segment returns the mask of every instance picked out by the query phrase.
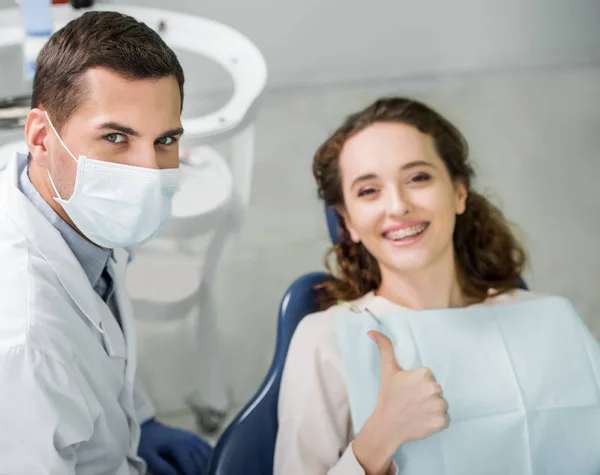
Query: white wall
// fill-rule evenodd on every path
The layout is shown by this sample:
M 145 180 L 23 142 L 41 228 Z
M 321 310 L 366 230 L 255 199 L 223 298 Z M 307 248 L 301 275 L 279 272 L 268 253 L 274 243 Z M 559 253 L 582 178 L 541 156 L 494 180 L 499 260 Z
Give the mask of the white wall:
M 558 65 L 600 61 L 600 0 L 362 0 L 225 0 L 213 1 L 191 0 L 174 0 L 168 4 L 174 9 L 201 15 L 226 23 L 240 30 L 255 42 L 267 59 L 271 86 L 300 85 L 336 81 L 361 81 L 374 78 L 383 79 L 434 73 L 475 71 L 545 65 Z M 133 3 L 155 6 L 165 6 L 160 0 L 128 0 Z
M 173 9 L 205 16 L 228 24 L 242 31 L 256 43 L 267 59 L 271 86 L 285 86 L 344 81 L 359 81 L 438 73 L 447 73 L 519 68 L 524 66 L 555 65 L 600 62 L 600 0 L 370 0 L 224 0 L 214 1 L 192 0 L 172 0 L 167 5 Z M 126 0 L 122 2 L 165 8 L 165 2 L 157 0 Z M 0 0 L 0 8 L 15 5 L 14 0 Z

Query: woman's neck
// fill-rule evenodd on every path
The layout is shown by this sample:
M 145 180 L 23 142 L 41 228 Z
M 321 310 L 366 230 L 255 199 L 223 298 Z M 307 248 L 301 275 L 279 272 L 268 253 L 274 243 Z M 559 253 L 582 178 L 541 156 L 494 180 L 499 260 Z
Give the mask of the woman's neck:
M 474 303 L 464 295 L 459 282 L 456 264 L 452 247 L 450 251 L 446 253 L 428 267 L 414 272 L 401 273 L 388 267 L 381 266 L 382 282 L 376 294 L 400 306 L 416 310 L 439 308 L 450 308 L 467 306 Z

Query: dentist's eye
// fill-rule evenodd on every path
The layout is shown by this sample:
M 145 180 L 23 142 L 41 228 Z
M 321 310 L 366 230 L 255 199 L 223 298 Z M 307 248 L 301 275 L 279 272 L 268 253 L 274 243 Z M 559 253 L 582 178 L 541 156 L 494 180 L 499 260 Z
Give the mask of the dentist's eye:
M 159 144 L 164 145 L 171 145 L 177 142 L 177 138 L 173 137 L 163 137 L 157 140 L 158 145 Z
M 121 134 L 116 133 L 112 133 L 105 136 L 103 138 L 109 142 L 116 144 L 122 143 L 125 141 L 125 137 Z

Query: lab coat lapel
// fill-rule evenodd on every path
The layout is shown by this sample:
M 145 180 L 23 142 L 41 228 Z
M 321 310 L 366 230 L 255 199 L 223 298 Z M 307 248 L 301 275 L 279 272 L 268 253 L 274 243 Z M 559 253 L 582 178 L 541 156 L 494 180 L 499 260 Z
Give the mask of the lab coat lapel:
M 135 378 L 135 372 L 137 364 L 137 350 L 135 324 L 133 317 L 133 307 L 124 287 L 124 278 L 125 272 L 129 259 L 129 253 L 124 249 L 114 249 L 115 266 L 114 267 L 116 276 L 115 283 L 115 289 L 117 301 L 121 316 L 121 323 L 126 343 L 127 363 L 126 377 L 128 381 L 132 386 Z
M 115 263 L 114 267 L 116 276 L 115 283 L 115 293 L 120 311 L 121 319 L 121 324 L 125 337 L 126 343 L 127 361 L 125 373 L 125 382 L 122 394 L 120 400 L 123 408 L 129 419 L 133 421 L 130 425 L 132 443 L 131 448 L 130 455 L 132 462 L 144 468 L 146 463 L 138 456 L 138 449 L 141 432 L 140 422 L 136 410 L 134 393 L 136 385 L 135 383 L 137 364 L 137 347 L 136 340 L 135 323 L 133 315 L 133 307 L 124 287 L 124 282 L 125 270 L 129 260 L 129 253 L 123 249 L 115 249 L 114 254 Z
M 2 197 L 1 201 L 10 220 L 24 234 L 31 244 L 46 260 L 50 264 L 64 288 L 85 316 L 102 336 L 106 350 L 110 356 L 125 357 L 125 351 L 123 339 L 117 324 L 108 307 L 97 294 L 92 287 L 82 267 L 56 228 L 49 222 L 43 216 L 18 189 L 18 159 L 16 155 L 10 162 L 8 167 L 2 175 Z

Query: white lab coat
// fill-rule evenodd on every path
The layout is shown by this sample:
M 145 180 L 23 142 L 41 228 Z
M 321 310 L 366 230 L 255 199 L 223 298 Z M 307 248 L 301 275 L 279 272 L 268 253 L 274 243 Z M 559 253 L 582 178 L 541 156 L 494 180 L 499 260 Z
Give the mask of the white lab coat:
M 4 475 L 22 474 L 51 475 L 127 475 L 145 473 L 146 465 L 137 455 L 141 422 L 153 416 L 153 408 L 136 379 L 136 347 L 131 305 L 124 291 L 121 278 L 116 279 L 116 293 L 121 315 L 123 332 L 107 306 L 93 289 L 83 269 L 59 233 L 17 188 L 19 166 L 15 157 L 0 175 L 0 473 Z M 117 277 L 122 275 L 127 262 L 127 251 L 115 251 Z

